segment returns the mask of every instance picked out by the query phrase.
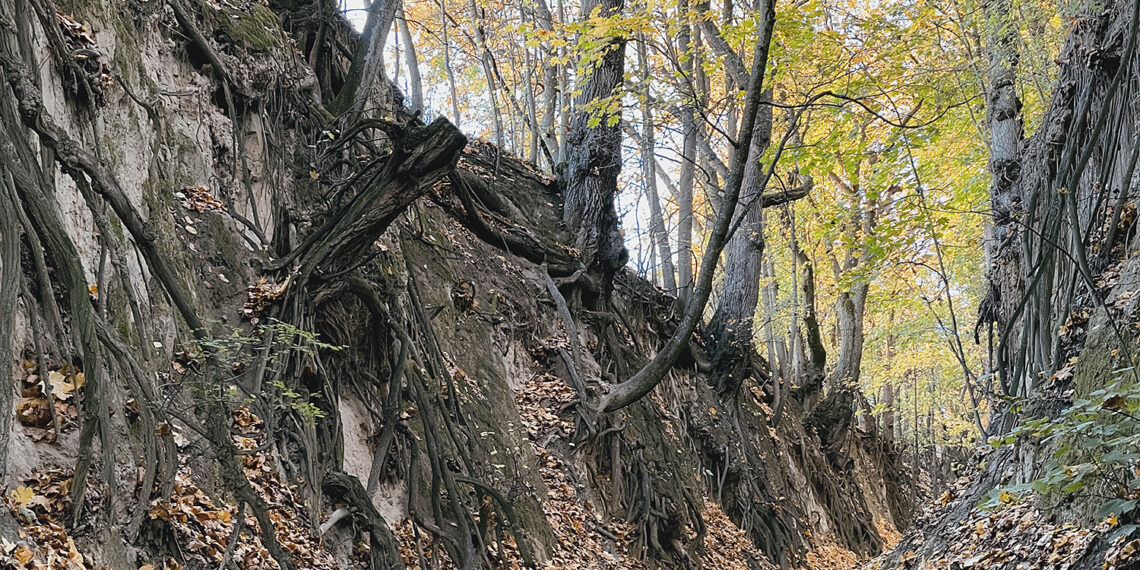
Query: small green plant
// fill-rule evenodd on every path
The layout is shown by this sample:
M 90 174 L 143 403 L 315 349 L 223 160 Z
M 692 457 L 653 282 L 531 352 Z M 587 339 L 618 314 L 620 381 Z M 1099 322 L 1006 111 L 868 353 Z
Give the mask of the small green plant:
M 1026 421 L 1006 436 L 990 438 L 994 448 L 1011 444 L 1023 438 L 1035 441 L 1052 450 L 1039 478 L 1030 482 L 993 489 L 981 500 L 980 507 L 990 509 L 1022 500 L 1027 493 L 1034 492 L 1044 497 L 1072 498 L 1078 497 L 1101 501 L 1097 518 L 1131 519 L 1136 515 L 1140 489 L 1140 384 L 1124 380 L 1121 374 L 1113 383 L 1076 400 L 1054 418 L 1039 418 Z
M 312 401 L 305 395 L 300 393 L 286 386 L 284 382 L 280 380 L 272 380 L 271 385 L 277 389 L 276 400 L 276 406 L 280 409 L 288 409 L 297 412 L 306 423 L 313 423 L 317 419 L 325 417 L 325 413 Z
M 249 399 L 262 398 L 276 409 L 296 412 L 305 422 L 312 423 L 326 414 L 316 403 L 319 394 L 302 393 L 282 380 L 292 361 L 305 358 L 315 358 L 320 351 L 340 351 L 345 347 L 323 342 L 317 334 L 280 321 L 273 320 L 248 334 L 236 329 L 229 336 L 199 341 L 198 346 L 182 353 L 184 362 L 193 362 L 193 370 L 204 370 L 205 354 L 212 354 L 219 362 L 227 362 L 234 376 L 224 383 L 206 383 L 198 389 L 200 397 L 233 399 L 237 394 L 236 384 L 241 383 L 241 377 L 252 370 L 259 370 L 265 380 L 256 394 L 249 394 Z M 249 392 L 252 386 L 243 386 L 243 390 Z

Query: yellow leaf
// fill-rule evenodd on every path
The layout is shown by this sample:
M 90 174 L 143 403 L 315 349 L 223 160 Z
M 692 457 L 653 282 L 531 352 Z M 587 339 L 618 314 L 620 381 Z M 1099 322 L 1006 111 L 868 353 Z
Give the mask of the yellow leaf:
M 11 498 L 16 504 L 22 507 L 27 507 L 36 502 L 36 496 L 34 492 L 31 488 L 24 486 L 19 486 L 10 493 Z
M 92 296 L 97 298 L 98 296 L 98 285 L 94 284 L 88 287 L 89 291 Z

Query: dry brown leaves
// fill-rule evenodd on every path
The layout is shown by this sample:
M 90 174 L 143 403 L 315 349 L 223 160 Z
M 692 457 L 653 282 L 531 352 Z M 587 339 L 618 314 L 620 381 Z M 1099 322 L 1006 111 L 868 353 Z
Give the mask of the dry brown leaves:
M 85 375 L 70 365 L 49 371 L 45 378 L 32 362 L 25 360 L 22 365 L 23 375 L 20 396 L 16 404 L 17 416 L 25 434 L 34 441 L 50 440 L 53 436 L 52 409 L 48 406 L 53 406 L 62 432 L 69 431 L 77 426 L 77 410 L 74 402 L 75 396 L 85 383 Z M 50 385 L 51 402 L 46 394 Z
M 1073 567 L 1088 554 L 1094 540 L 1112 530 L 1111 524 L 1103 523 L 1093 528 L 1083 528 L 1073 524 L 1053 522 L 1027 501 L 1007 505 L 999 511 L 989 512 L 975 508 L 944 537 L 946 546 L 932 557 L 921 560 L 914 550 L 903 553 L 904 567 L 946 568 L 1001 570 L 1065 570 Z M 1119 539 L 1104 565 L 1104 570 L 1112 570 L 1121 566 L 1124 561 L 1133 559 L 1133 553 L 1125 553 L 1127 543 Z M 881 561 L 874 561 L 866 567 L 873 570 L 879 568 Z M 945 494 L 938 502 L 949 503 Z
M 80 553 L 63 523 L 70 504 L 68 494 L 72 479 L 71 474 L 60 470 L 50 470 L 33 474 L 3 497 L 4 504 L 21 525 L 20 540 L 14 543 L 0 539 L 0 567 L 24 570 L 85 570 L 92 567 L 90 558 Z
M 56 10 L 56 19 L 68 48 L 79 67 L 89 75 L 93 89 L 101 91 L 114 83 L 109 66 L 101 61 L 101 55 L 95 37 L 89 28 L 69 15 Z
M 828 542 L 817 546 L 805 556 L 805 564 L 801 568 L 808 570 L 848 570 L 857 566 L 859 562 L 859 557 L 852 552 L 834 543 Z
M 436 553 L 436 545 L 431 534 L 419 531 L 409 517 L 397 525 L 393 525 L 392 530 L 397 542 L 397 546 L 403 562 L 407 568 L 421 568 L 421 560 L 429 561 L 427 567 L 432 567 L 430 560 L 437 560 L 439 568 L 450 568 L 454 566 L 445 548 L 440 548 Z M 512 559 L 512 564 L 507 567 L 513 570 L 522 566 L 518 561 Z
M 875 523 L 876 529 L 883 542 L 883 551 L 890 550 L 902 540 L 903 536 L 897 529 L 885 520 L 881 519 Z
M 704 538 L 704 553 L 702 560 L 704 567 L 728 570 L 750 570 L 754 568 L 772 569 L 776 568 L 755 546 L 744 531 L 737 526 L 724 514 L 719 505 L 706 499 L 702 515 L 706 525 L 706 534 Z
M 515 395 L 517 406 L 530 440 L 535 443 L 540 465 L 541 476 L 547 488 L 547 494 L 543 502 L 544 512 L 558 541 L 551 559 L 547 562 L 546 569 L 638 569 L 647 568 L 644 563 L 626 555 L 629 539 L 634 531 L 633 526 L 625 521 L 606 520 L 593 503 L 580 497 L 569 474 L 571 469 L 556 455 L 545 448 L 545 443 L 558 436 L 567 436 L 572 433 L 573 423 L 562 416 L 563 411 L 575 397 L 574 391 L 553 374 L 532 376 Z M 545 338 L 544 350 L 558 346 L 559 340 Z
M 286 290 L 287 282 L 279 284 L 269 281 L 263 276 L 254 284 L 247 287 L 248 293 L 248 298 L 242 309 L 243 315 L 246 319 L 251 319 L 262 313 L 267 308 L 280 299 Z
M 225 211 L 226 207 L 225 203 L 213 196 L 207 187 L 200 186 L 188 187 L 175 193 L 175 197 L 181 200 L 183 207 L 201 213 L 209 211 Z
M 265 453 L 257 451 L 259 441 L 264 439 L 263 422 L 243 406 L 233 412 L 234 443 L 244 453 L 241 457 L 246 475 L 254 489 L 265 501 L 278 540 L 285 551 L 292 555 L 299 568 L 326 569 L 336 568 L 334 560 L 311 535 L 308 519 L 295 487 L 284 482 Z M 166 523 L 176 536 L 186 563 L 192 567 L 216 567 L 223 559 L 226 548 L 232 539 L 238 512 L 237 505 L 218 504 L 197 487 L 188 466 L 184 464 L 180 470 L 172 497 L 167 501 L 153 500 L 149 513 L 150 519 Z M 270 569 L 279 567 L 262 544 L 257 521 L 247 508 L 239 538 L 235 545 L 232 559 L 240 569 Z

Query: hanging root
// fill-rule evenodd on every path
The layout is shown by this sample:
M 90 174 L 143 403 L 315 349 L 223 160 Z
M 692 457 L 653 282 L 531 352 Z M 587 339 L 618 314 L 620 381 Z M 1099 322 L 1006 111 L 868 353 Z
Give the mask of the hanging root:
M 322 486 L 326 493 L 332 497 L 343 499 L 348 505 L 357 521 L 369 532 L 371 543 L 372 569 L 395 570 L 404 568 L 394 537 L 387 523 L 372 503 L 371 496 L 356 477 L 341 472 L 333 471 L 325 475 Z

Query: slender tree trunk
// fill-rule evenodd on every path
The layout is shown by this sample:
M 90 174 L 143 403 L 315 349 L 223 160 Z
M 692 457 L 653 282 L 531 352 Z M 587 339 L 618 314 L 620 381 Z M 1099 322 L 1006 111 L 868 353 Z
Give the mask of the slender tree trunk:
M 452 120 L 457 129 L 462 130 L 461 124 L 461 114 L 459 109 L 455 77 L 451 62 L 451 47 L 448 38 L 448 17 L 445 0 L 440 0 L 441 38 L 445 72 L 447 77 L 449 90 L 450 100 L 453 116 Z
M 678 37 L 678 48 L 681 58 L 680 66 L 682 74 L 682 80 L 687 82 L 690 88 L 683 91 L 683 101 L 681 105 L 681 119 L 683 142 L 677 199 L 678 205 L 678 272 L 677 297 L 683 303 L 688 302 L 693 280 L 693 256 L 692 247 L 693 219 L 693 193 L 698 131 L 694 108 L 696 101 L 696 93 L 692 83 L 693 63 L 692 29 L 689 23 L 689 0 L 680 0 L 678 10 L 681 15 L 682 23 Z
M 396 21 L 404 48 L 405 63 L 408 69 L 408 78 L 409 98 L 407 106 L 413 113 L 424 110 L 422 79 L 417 56 L 411 33 L 404 12 L 403 2 L 401 1 L 396 13 Z
M 558 66 L 551 62 L 556 55 L 548 41 L 542 41 L 542 115 L 540 127 L 548 149 L 554 154 L 552 168 L 563 158 L 558 151 L 559 145 L 554 128 L 557 113 L 558 91 Z M 536 0 L 536 20 L 539 28 L 548 32 L 553 32 L 554 19 L 546 0 Z
M 825 377 L 825 370 L 827 354 L 823 344 L 816 307 L 814 272 L 813 264 L 804 250 L 797 245 L 795 253 L 802 268 L 800 278 L 801 285 L 804 334 L 804 345 L 806 345 L 806 354 L 802 355 L 803 368 L 800 372 L 799 387 L 796 393 L 804 408 L 809 411 L 814 408 L 821 394 Z
M 529 150 L 528 154 L 529 160 L 532 164 L 538 164 L 539 148 L 539 138 L 543 136 L 537 117 L 537 103 L 534 88 L 531 53 L 530 49 L 524 46 L 523 48 L 526 72 L 524 82 L 524 88 L 526 99 L 526 111 L 530 128 Z
M 498 102 L 493 56 L 487 43 L 485 33 L 483 11 L 477 4 L 476 0 L 468 0 L 468 7 L 474 27 L 474 35 L 476 46 L 480 53 L 480 58 L 486 84 L 489 101 L 496 144 L 500 150 L 505 150 L 503 122 Z
M 639 142 L 646 197 L 649 203 L 652 240 L 661 260 L 662 283 L 665 289 L 672 294 L 676 294 L 677 285 L 669 238 L 665 226 L 657 185 L 657 167 L 655 155 L 656 150 L 652 108 L 649 87 L 650 78 L 649 66 L 644 37 L 638 43 L 637 49 L 643 90 L 642 97 L 642 136 Z

